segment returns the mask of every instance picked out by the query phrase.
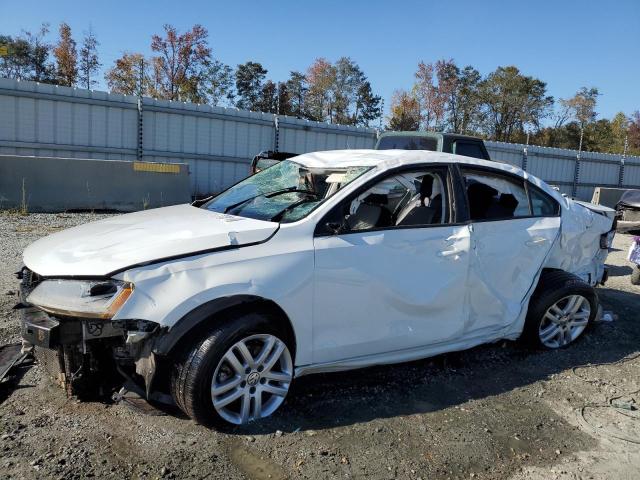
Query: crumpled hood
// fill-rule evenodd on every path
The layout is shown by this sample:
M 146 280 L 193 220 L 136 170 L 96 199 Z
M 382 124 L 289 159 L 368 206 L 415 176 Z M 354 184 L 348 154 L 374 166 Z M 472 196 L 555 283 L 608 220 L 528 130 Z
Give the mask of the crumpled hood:
M 31 244 L 23 253 L 24 264 L 33 271 L 42 276 L 104 276 L 137 264 L 225 247 L 246 245 L 266 240 L 278 230 L 277 223 L 222 214 L 187 205 L 178 205 L 122 215 L 82 225 L 49 235 Z

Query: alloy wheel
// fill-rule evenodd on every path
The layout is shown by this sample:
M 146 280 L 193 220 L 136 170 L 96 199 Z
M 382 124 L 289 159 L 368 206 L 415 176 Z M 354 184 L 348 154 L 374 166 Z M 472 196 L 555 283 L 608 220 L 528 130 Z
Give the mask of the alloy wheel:
M 562 298 L 547 309 L 539 327 L 539 338 L 542 344 L 547 347 L 553 349 L 562 347 L 572 342 L 582 334 L 588 324 L 591 313 L 591 307 L 588 299 L 580 295 L 571 295 Z
M 287 394 L 293 375 L 293 364 L 291 355 L 285 343 L 274 335 L 266 334 L 256 334 L 245 338 L 236 343 L 225 353 L 215 369 L 211 385 L 211 395 L 214 408 L 221 417 L 233 424 L 242 424 L 271 415 L 283 402 Z

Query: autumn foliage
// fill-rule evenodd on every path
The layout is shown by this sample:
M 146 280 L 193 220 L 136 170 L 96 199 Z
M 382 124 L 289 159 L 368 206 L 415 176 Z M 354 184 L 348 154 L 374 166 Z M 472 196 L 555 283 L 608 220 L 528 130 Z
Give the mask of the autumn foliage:
M 556 99 L 548 95 L 546 82 L 522 72 L 514 65 L 502 66 L 484 75 L 471 65 L 458 66 L 453 59 L 442 59 L 430 62 L 418 61 L 410 88 L 394 91 L 383 123 L 383 102 L 356 61 L 346 56 L 335 59 L 317 57 L 306 69 L 291 72 L 286 79 L 271 79 L 268 71 L 261 63 L 251 60 L 232 67 L 215 58 L 207 29 L 198 24 L 183 32 L 166 23 L 161 32 L 150 37 L 148 57 L 136 51 L 124 52 L 105 68 L 104 80 L 110 91 L 128 95 L 144 95 L 167 100 L 230 106 L 324 122 L 402 130 L 431 130 L 455 132 L 508 142 L 528 142 L 548 146 L 618 152 L 640 155 L 640 110 L 630 115 L 620 112 L 611 119 L 598 118 L 597 104 L 600 93 L 596 87 L 582 87 L 572 97 Z M 83 36 L 79 51 L 70 26 L 64 22 L 59 25 L 57 40 L 52 45 L 46 41 L 50 26 L 45 23 L 34 33 L 26 31 L 15 37 L 0 34 L 0 76 L 70 86 L 95 87 L 101 68 L 98 52 L 99 43 L 91 28 Z

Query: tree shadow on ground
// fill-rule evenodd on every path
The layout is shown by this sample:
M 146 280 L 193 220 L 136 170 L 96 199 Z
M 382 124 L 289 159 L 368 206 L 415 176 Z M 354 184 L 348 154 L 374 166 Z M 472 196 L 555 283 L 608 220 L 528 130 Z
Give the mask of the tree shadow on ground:
M 601 287 L 598 292 L 605 309 L 610 309 L 619 315 L 619 320 L 612 323 L 601 322 L 592 326 L 581 339 L 567 348 L 553 351 L 539 351 L 528 349 L 515 342 L 502 342 L 407 363 L 373 367 L 345 372 L 304 376 L 295 381 L 284 405 L 271 417 L 260 422 L 242 427 L 230 427 L 227 433 L 246 434 L 250 433 L 261 434 L 280 431 L 315 430 L 355 424 L 385 418 L 432 412 L 476 400 L 498 395 L 548 378 L 552 375 L 576 367 L 590 364 L 614 362 L 640 350 L 640 330 L 634 321 L 640 308 L 640 295 Z

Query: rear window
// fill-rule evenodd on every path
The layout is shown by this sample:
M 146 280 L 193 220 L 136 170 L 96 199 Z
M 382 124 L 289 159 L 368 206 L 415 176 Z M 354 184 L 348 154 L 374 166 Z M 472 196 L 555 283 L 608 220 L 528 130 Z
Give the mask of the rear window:
M 497 174 L 469 169 L 464 169 L 462 173 L 465 181 L 471 220 L 500 220 L 530 216 L 529 203 L 523 180 Z
M 465 142 L 456 141 L 455 144 L 454 153 L 459 155 L 471 157 L 475 158 L 484 159 L 485 157 L 483 150 L 478 143 L 463 141 Z
M 438 147 L 438 141 L 436 138 L 415 136 L 399 136 L 392 135 L 388 136 L 385 136 L 380 139 L 376 149 L 380 150 L 391 149 L 412 150 L 422 150 L 437 151 Z

